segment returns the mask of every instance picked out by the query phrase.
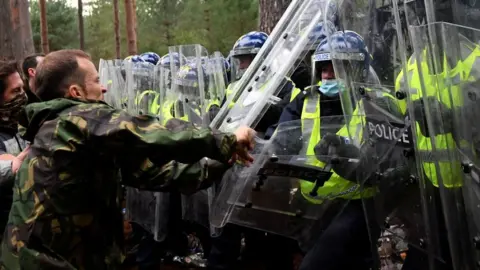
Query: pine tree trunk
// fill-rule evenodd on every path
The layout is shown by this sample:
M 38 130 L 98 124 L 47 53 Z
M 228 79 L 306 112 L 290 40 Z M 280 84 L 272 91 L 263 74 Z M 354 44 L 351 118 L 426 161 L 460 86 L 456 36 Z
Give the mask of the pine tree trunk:
M 259 12 L 260 16 L 259 25 L 259 30 L 264 32 L 270 34 L 282 16 L 285 11 L 288 7 L 292 0 L 259 0 Z
M 48 29 L 48 27 L 46 13 L 46 0 L 41 0 L 39 1 L 40 11 L 40 18 L 41 38 L 41 45 L 43 53 L 45 54 L 49 53 Z
M 7 60 L 15 60 L 20 61 L 28 55 L 34 52 L 34 48 L 30 21 L 30 17 L 28 0 L 1 0 L 0 5 L 0 59 Z
M 138 34 L 137 29 L 137 22 L 136 5 L 136 0 L 131 0 L 132 2 L 133 15 L 133 19 L 135 35 L 137 35 Z
M 118 0 L 113 0 L 114 14 L 114 29 L 115 41 L 116 59 L 120 59 L 121 57 L 120 44 L 120 40 L 119 21 L 119 17 Z
M 82 0 L 78 0 L 78 18 L 79 36 L 80 48 L 81 50 L 85 50 L 84 30 L 83 11 L 83 5 Z
M 129 55 L 136 55 L 137 53 L 137 46 L 135 29 L 134 16 L 133 5 L 132 0 L 125 0 L 126 25 L 127 33 L 128 47 L 128 51 Z
M 165 34 L 166 45 L 168 46 L 172 45 L 172 42 L 173 38 L 171 34 L 171 29 L 172 23 L 170 17 L 171 19 L 171 14 L 168 14 L 169 9 L 168 0 L 164 0 L 163 3 L 163 10 L 166 11 L 165 14 L 163 21 L 164 28 Z
M 208 48 L 211 49 L 213 45 L 213 40 L 211 30 L 211 15 L 209 3 L 207 0 L 204 0 L 204 12 L 205 28 L 207 36 L 208 44 Z

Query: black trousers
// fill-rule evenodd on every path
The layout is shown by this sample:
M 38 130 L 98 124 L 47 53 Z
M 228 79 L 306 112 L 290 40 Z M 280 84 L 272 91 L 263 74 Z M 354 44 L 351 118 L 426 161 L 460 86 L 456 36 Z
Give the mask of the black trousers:
M 315 228 L 317 230 L 322 230 L 322 232 L 311 249 L 307 253 L 302 262 L 299 270 L 314 270 L 318 269 L 327 270 L 345 270 L 343 269 L 368 270 L 373 268 L 377 256 L 372 252 L 380 233 L 380 229 L 376 222 L 367 222 L 367 217 L 364 212 L 363 206 L 361 200 L 349 201 L 342 210 L 327 223 Z M 369 201 L 366 207 L 374 207 L 369 205 Z
M 221 234 L 217 237 L 212 238 L 212 244 L 210 253 L 208 257 L 208 269 L 215 270 L 238 269 L 242 267 L 245 269 L 255 269 L 255 267 L 264 266 L 262 269 L 289 270 L 293 269 L 293 255 L 298 249 L 297 241 L 280 236 L 268 234 L 264 232 L 232 224 L 228 224 L 223 229 Z M 241 241 L 242 235 L 244 235 L 246 248 L 242 254 L 241 253 Z M 242 257 L 241 264 L 239 260 L 240 254 Z

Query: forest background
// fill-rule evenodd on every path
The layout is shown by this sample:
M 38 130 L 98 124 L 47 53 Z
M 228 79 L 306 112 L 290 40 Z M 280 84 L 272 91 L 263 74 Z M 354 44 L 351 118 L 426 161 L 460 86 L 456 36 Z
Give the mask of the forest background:
M 209 52 L 220 51 L 226 56 L 238 38 L 249 31 L 257 30 L 270 33 L 292 0 L 29 0 L 0 0 L 0 21 L 5 22 L 0 25 L 0 58 L 20 60 L 27 55 L 34 52 L 42 52 L 47 53 L 51 51 L 70 48 L 78 48 L 87 51 L 96 63 L 101 59 L 123 59 L 127 56 L 152 51 L 164 56 L 168 51 L 168 46 L 184 44 L 201 44 L 207 48 Z

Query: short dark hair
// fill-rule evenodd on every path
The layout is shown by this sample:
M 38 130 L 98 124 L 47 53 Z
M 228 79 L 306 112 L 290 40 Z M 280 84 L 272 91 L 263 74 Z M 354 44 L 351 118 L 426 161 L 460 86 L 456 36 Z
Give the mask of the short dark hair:
M 36 68 L 38 64 L 37 58 L 40 57 L 45 57 L 45 54 L 41 53 L 37 53 L 27 56 L 23 61 L 22 66 L 22 70 L 24 78 L 27 80 L 29 79 L 28 70 L 28 69 L 32 68 Z
M 0 61 L 0 93 L 2 93 L 6 90 L 7 86 L 6 79 L 12 74 L 19 72 L 17 64 L 15 61 Z
M 73 84 L 77 84 L 85 88 L 85 71 L 80 68 L 78 62 L 78 58 L 90 59 L 89 55 L 83 51 L 79 50 L 60 50 L 48 54 L 42 62 L 38 66 L 35 78 L 36 94 L 42 101 L 46 101 L 58 98 L 61 98 L 65 96 L 68 87 Z

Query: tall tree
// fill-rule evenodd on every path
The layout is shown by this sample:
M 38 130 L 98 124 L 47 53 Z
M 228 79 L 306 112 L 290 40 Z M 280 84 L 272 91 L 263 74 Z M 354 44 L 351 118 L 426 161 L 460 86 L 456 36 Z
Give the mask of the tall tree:
M 115 49 L 116 55 L 115 53 L 116 59 L 120 59 L 121 57 L 120 44 L 120 40 L 119 21 L 119 15 L 118 0 L 113 0 L 114 20 L 114 27 L 115 45 Z
M 40 23 L 41 41 L 42 52 L 46 54 L 49 53 L 48 29 L 47 18 L 47 13 L 46 0 L 41 0 L 39 1 L 40 9 Z
M 21 60 L 29 54 L 33 53 L 34 51 L 30 21 L 29 7 L 28 0 L 1 0 L 0 5 L 0 58 L 12 60 Z
M 259 24 L 259 30 L 270 34 L 274 28 L 277 23 L 280 19 L 285 11 L 288 7 L 292 0 L 259 0 L 259 13 L 260 17 Z
M 172 25 L 173 23 L 171 19 L 170 20 L 171 16 L 164 16 L 163 25 L 164 26 L 166 43 L 167 46 L 172 45 L 173 38 L 172 35 Z M 168 1 L 164 0 L 163 3 L 163 10 L 168 11 L 169 9 Z
M 83 50 L 85 49 L 84 30 L 83 11 L 83 4 L 82 0 L 78 0 L 78 23 L 79 33 L 80 49 Z
M 52 51 L 70 48 L 79 48 L 79 39 L 77 21 L 77 9 L 69 5 L 66 0 L 48 0 L 46 7 L 46 16 L 48 19 L 47 23 L 48 33 L 48 42 L 49 50 Z M 30 6 L 31 24 L 33 35 L 34 44 L 37 51 L 42 51 L 41 36 L 40 13 L 40 5 L 39 1 L 31 1 Z
M 138 35 L 137 28 L 138 23 L 137 22 L 137 9 L 136 0 L 130 0 L 132 1 L 133 17 L 134 27 L 135 35 Z
M 91 11 L 88 16 L 85 17 L 85 40 L 87 50 L 95 64 L 101 59 L 117 59 L 114 36 L 114 15 L 112 10 L 114 10 L 113 1 L 98 0 L 90 1 L 91 5 Z M 118 6 L 119 30 L 120 34 L 124 30 L 126 17 L 125 15 L 124 0 L 117 0 Z M 119 35 L 121 45 L 120 50 L 120 59 L 128 55 L 127 46 L 127 37 L 125 33 Z
M 214 44 L 212 31 L 211 16 L 211 1 L 204 0 L 204 11 L 205 29 L 207 37 L 208 46 L 210 49 L 213 45 Z
M 126 24 L 127 33 L 128 45 L 128 51 L 129 55 L 136 55 L 137 53 L 137 45 L 134 16 L 133 4 L 132 0 L 124 0 L 125 4 Z

